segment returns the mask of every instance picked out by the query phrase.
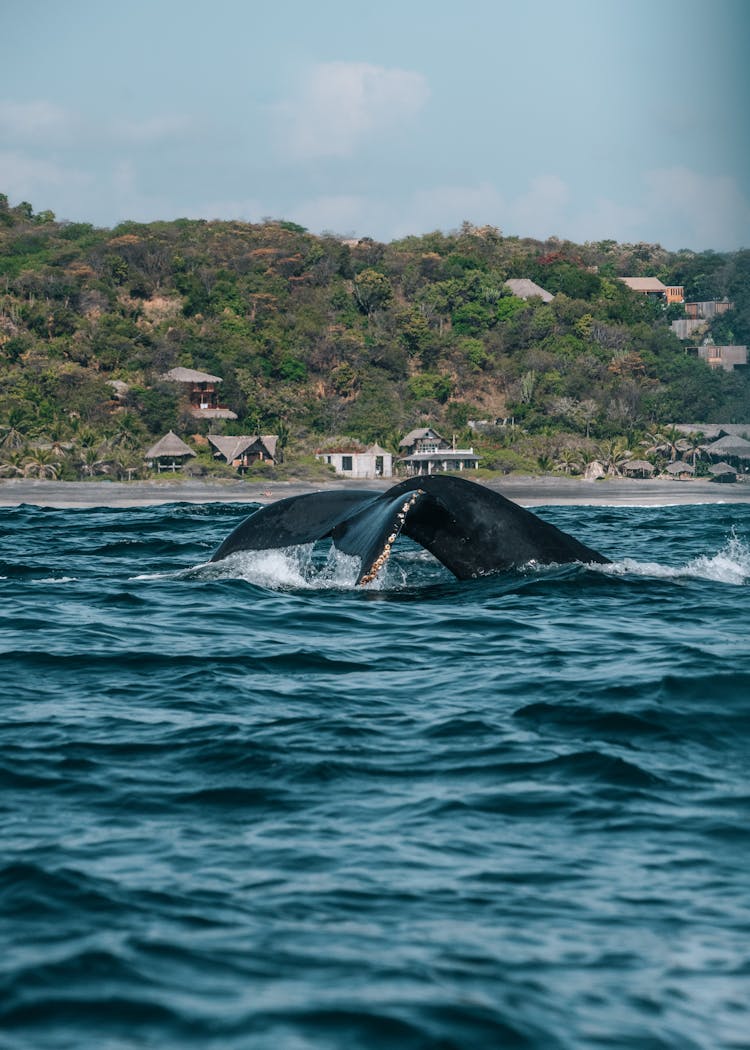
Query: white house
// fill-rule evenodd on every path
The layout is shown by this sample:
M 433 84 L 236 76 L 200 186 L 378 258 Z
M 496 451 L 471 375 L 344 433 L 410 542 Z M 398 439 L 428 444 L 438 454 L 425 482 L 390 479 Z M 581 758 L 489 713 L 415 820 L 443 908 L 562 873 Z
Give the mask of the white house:
M 399 462 L 405 466 L 409 475 L 428 474 L 451 471 L 477 470 L 479 463 L 479 457 L 474 453 L 473 448 L 465 449 L 453 449 L 449 448 L 431 452 L 419 452 L 402 458 Z
M 333 467 L 336 473 L 345 477 L 363 479 L 386 478 L 392 477 L 392 455 L 376 443 L 364 450 L 354 447 L 344 447 L 327 450 L 317 450 L 315 454 L 316 458 Z

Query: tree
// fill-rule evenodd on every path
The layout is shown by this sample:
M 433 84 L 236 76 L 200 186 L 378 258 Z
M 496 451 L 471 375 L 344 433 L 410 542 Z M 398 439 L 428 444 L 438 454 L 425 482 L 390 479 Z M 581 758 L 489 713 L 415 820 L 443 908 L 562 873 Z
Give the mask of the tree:
M 58 475 L 59 467 L 53 460 L 53 456 L 50 451 L 42 449 L 37 449 L 32 456 L 28 457 L 24 463 L 23 473 L 24 477 L 33 477 L 41 479 L 55 479 Z
M 373 312 L 391 300 L 393 293 L 391 283 L 387 276 L 374 269 L 364 269 L 356 276 L 353 282 L 353 294 L 356 302 L 361 311 L 369 317 Z

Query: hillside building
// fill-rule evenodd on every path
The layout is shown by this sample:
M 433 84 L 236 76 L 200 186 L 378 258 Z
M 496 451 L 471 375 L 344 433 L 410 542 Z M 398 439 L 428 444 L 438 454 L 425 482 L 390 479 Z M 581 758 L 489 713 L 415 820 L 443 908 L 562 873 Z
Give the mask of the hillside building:
M 223 381 L 220 377 L 185 367 L 176 367 L 167 372 L 163 377 L 167 381 L 179 383 L 184 387 L 190 403 L 190 413 L 194 418 L 203 419 L 224 419 L 233 420 L 237 419 L 237 415 L 226 406 L 220 404 L 217 386 Z

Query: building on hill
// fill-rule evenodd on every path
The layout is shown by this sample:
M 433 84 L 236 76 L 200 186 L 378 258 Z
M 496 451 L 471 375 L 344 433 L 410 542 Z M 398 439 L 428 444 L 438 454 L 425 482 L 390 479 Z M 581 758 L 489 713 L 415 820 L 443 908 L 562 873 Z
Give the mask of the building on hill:
M 278 435 L 226 436 L 208 434 L 208 440 L 215 449 L 214 458 L 221 459 L 238 469 L 239 473 L 244 473 L 251 464 L 258 461 L 274 464 L 281 461 L 281 452 L 278 446 Z
M 727 345 L 719 346 L 707 344 L 704 345 L 686 348 L 686 352 L 703 360 L 713 369 L 720 368 L 726 371 L 732 371 L 736 368 L 747 367 L 747 346 Z
M 217 387 L 223 381 L 220 377 L 185 367 L 175 367 L 162 376 L 165 380 L 182 384 L 186 389 L 190 404 L 190 413 L 193 417 L 201 419 L 226 419 L 233 420 L 237 419 L 237 415 L 227 407 L 220 404 Z
M 656 277 L 620 277 L 619 279 L 634 291 L 656 298 L 662 299 L 668 304 L 684 302 L 684 286 L 668 286 Z
M 147 450 L 144 457 L 150 468 L 161 472 L 167 470 L 175 471 L 182 468 L 186 459 L 195 456 L 195 452 L 171 430 L 168 433 Z
M 720 316 L 734 308 L 734 303 L 725 298 L 721 300 L 686 302 L 685 307 L 686 317 L 693 320 L 711 320 L 717 316 Z
M 505 286 L 509 288 L 514 296 L 526 300 L 533 298 L 540 298 L 543 302 L 548 303 L 552 301 L 554 296 L 533 281 L 527 278 L 512 278 L 505 281 Z
M 694 336 L 699 337 L 706 329 L 707 323 L 704 319 L 690 318 L 680 318 L 670 322 L 670 328 L 678 338 L 684 340 Z
M 392 454 L 377 444 L 373 444 L 364 450 L 360 447 L 353 445 L 314 451 L 317 459 L 333 467 L 336 473 L 346 477 L 363 479 L 388 478 L 392 477 Z

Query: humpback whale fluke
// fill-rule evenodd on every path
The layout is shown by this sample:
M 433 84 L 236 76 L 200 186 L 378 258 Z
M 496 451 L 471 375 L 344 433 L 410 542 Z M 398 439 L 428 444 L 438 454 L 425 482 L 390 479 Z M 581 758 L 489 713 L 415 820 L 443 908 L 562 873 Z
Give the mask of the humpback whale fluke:
M 454 476 L 436 475 L 411 478 L 381 493 L 360 490 L 326 491 L 283 499 L 262 508 L 243 521 L 221 544 L 211 559 L 215 562 L 237 551 L 285 548 L 330 537 L 338 549 L 361 560 L 357 583 L 371 582 L 385 563 L 398 536 L 401 532 L 428 550 L 459 579 L 469 579 L 519 567 L 529 563 L 609 563 L 609 559 L 489 488 Z

